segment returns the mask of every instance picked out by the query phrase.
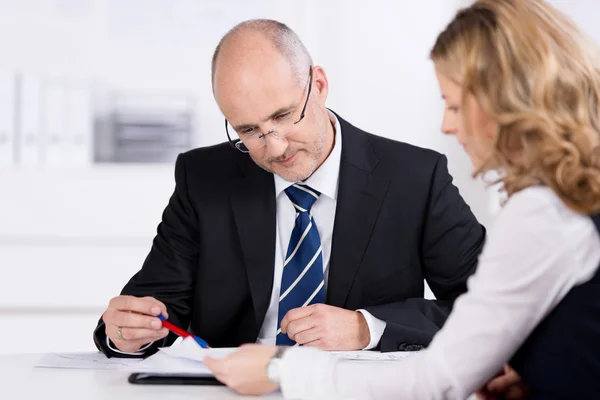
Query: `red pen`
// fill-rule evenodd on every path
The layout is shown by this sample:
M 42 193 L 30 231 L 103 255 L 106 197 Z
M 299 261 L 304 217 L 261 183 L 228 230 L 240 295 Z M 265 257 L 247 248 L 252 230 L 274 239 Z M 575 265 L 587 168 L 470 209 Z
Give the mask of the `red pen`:
M 162 326 L 182 337 L 191 337 L 203 348 L 210 348 L 207 342 L 200 338 L 174 325 L 167 321 L 165 317 L 161 315 L 157 316 L 162 322 Z

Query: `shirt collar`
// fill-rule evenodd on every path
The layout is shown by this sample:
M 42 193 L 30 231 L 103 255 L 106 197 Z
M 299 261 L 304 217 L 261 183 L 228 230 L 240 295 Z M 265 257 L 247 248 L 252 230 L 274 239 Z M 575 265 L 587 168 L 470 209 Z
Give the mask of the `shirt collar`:
M 330 117 L 334 120 L 334 146 L 330 154 L 321 166 L 303 183 L 318 191 L 322 194 L 334 200 L 337 200 L 338 182 L 341 157 L 342 141 L 342 136 L 341 127 L 338 119 L 333 113 L 329 112 Z M 287 181 L 277 175 L 274 175 L 275 182 L 276 198 L 286 189 L 295 183 Z

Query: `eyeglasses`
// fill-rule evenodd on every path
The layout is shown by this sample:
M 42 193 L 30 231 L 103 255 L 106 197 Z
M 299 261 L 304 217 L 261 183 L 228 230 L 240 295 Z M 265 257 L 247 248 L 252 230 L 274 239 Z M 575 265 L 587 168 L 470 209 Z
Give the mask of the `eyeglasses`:
M 243 153 L 247 153 L 254 150 L 262 148 L 266 145 L 266 136 L 271 135 L 277 138 L 286 138 L 292 135 L 296 132 L 295 127 L 298 123 L 304 119 L 306 110 L 312 87 L 312 66 L 310 66 L 308 88 L 307 96 L 298 119 L 295 119 L 294 116 L 298 110 L 299 106 L 290 111 L 274 117 L 273 120 L 277 124 L 264 134 L 255 128 L 244 129 L 239 132 L 232 128 L 237 135 L 239 139 L 232 140 L 229 131 L 229 122 L 225 118 L 225 127 L 228 140 L 231 146 L 236 148 Z

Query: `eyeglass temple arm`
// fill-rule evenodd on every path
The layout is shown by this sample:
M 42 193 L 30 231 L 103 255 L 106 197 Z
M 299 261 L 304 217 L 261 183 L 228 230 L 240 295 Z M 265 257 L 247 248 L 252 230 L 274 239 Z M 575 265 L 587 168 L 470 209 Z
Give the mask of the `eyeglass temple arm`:
M 241 140 L 237 139 L 238 140 L 232 140 L 228 131 L 228 122 L 226 118 L 225 121 L 225 128 L 228 140 L 231 147 L 236 148 L 237 148 L 236 145 L 237 142 Z
M 299 123 L 305 116 L 305 111 L 307 107 L 308 101 L 310 97 L 312 86 L 312 85 L 313 68 L 311 64 L 309 72 L 309 85 L 308 89 L 307 98 L 303 107 L 299 120 L 295 122 L 295 124 Z

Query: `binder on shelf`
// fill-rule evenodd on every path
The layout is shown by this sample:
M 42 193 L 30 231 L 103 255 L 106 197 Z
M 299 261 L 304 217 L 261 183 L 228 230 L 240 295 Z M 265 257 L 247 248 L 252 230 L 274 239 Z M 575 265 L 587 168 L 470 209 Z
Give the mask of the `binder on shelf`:
M 50 167 L 62 166 L 66 164 L 69 156 L 67 144 L 66 123 L 66 91 L 63 82 L 45 81 L 42 87 L 42 101 L 41 105 L 42 115 L 42 134 L 41 138 L 43 152 L 41 158 L 44 165 Z
M 41 163 L 42 150 L 40 140 L 40 104 L 41 100 L 40 95 L 40 77 L 32 74 L 20 74 L 17 79 L 18 94 L 17 113 L 17 146 L 16 159 L 19 165 L 26 167 L 39 166 Z
M 69 164 L 75 166 L 87 166 L 93 163 L 93 113 L 91 97 L 91 92 L 86 86 L 80 87 L 72 87 L 67 90 L 66 102 L 67 106 L 66 133 L 66 147 L 68 156 Z
M 15 106 L 16 94 L 15 75 L 0 72 L 0 168 L 5 169 L 13 166 L 15 162 L 15 149 L 16 145 L 15 124 L 15 114 L 16 110 Z

